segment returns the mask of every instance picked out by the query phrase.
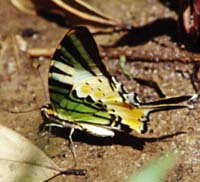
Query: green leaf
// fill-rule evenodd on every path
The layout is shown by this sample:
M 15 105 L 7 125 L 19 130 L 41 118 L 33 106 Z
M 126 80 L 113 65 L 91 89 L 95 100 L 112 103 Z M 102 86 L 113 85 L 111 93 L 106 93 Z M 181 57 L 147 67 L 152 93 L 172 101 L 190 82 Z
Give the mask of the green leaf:
M 163 182 L 163 180 L 171 168 L 176 164 L 177 160 L 179 157 L 180 153 L 176 152 L 172 152 L 168 153 L 164 156 L 155 159 L 145 166 L 139 171 L 135 174 L 134 174 L 129 178 L 128 182 Z

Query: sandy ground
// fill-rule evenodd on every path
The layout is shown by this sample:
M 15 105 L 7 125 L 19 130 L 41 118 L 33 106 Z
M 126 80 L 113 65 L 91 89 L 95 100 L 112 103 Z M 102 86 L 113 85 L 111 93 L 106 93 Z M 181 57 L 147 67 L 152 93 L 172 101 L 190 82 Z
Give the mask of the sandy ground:
M 149 132 L 143 135 L 139 135 L 133 132 L 131 136 L 117 136 L 113 139 L 104 139 L 98 138 L 79 132 L 74 133 L 74 139 L 78 156 L 78 167 L 87 169 L 88 175 L 84 177 L 70 176 L 59 177 L 54 180 L 59 181 L 115 182 L 124 181 L 133 173 L 139 169 L 153 157 L 178 148 L 182 154 L 181 158 L 177 164 L 167 177 L 166 181 L 171 182 L 179 181 L 184 182 L 200 181 L 200 146 L 199 105 L 197 100 L 192 110 L 186 109 L 167 111 L 151 114 L 150 119 Z M 53 20 L 48 20 L 41 16 L 33 16 L 24 14 L 15 9 L 8 1 L 0 0 L 0 93 L 1 108 L 8 108 L 14 110 L 24 110 L 42 106 L 49 102 L 44 95 L 48 95 L 47 88 L 47 82 L 48 68 L 50 61 L 49 59 L 35 59 L 28 57 L 26 52 L 16 52 L 14 47 L 15 43 L 13 38 L 17 35 L 23 36 L 29 47 L 55 47 L 67 31 L 67 27 L 61 27 Z M 182 50 L 177 46 L 177 42 L 173 40 L 173 34 L 176 30 L 169 22 L 164 20 L 171 18 L 174 20 L 178 19 L 176 13 L 168 8 L 160 2 L 155 0 L 149 0 L 135 1 L 127 0 L 119 1 L 109 0 L 97 1 L 93 0 L 91 3 L 107 14 L 120 19 L 128 21 L 137 27 L 156 21 L 158 18 L 162 18 L 167 30 L 163 31 L 156 30 L 157 34 L 149 34 L 147 28 L 147 34 L 136 31 L 130 38 L 127 45 L 122 41 L 123 37 L 126 33 L 115 33 L 107 35 L 97 35 L 95 38 L 99 46 L 104 45 L 111 45 L 118 41 L 117 47 L 125 47 L 131 51 L 136 50 L 142 50 L 154 53 L 158 53 L 169 57 L 173 54 L 180 55 Z M 14 114 L 1 110 L 0 115 L 0 123 L 14 130 L 29 139 L 51 157 L 57 156 L 53 158 L 58 165 L 68 168 L 73 166 L 73 158 L 67 141 L 68 131 L 58 131 L 60 136 L 48 135 L 41 137 L 38 133 L 40 127 L 43 121 L 39 110 L 26 113 Z M 136 59 L 136 61 L 127 63 L 133 76 L 139 78 L 153 80 L 157 82 L 162 90 L 167 96 L 171 96 L 195 93 L 191 82 L 190 75 L 193 71 L 193 63 L 186 64 L 179 62 L 144 62 Z M 146 86 L 141 85 L 132 80 L 128 79 L 120 68 L 118 59 L 105 59 L 104 61 L 109 71 L 113 74 L 131 90 L 137 92 L 141 99 L 146 101 L 158 98 L 158 94 L 152 89 Z M 34 65 L 39 63 L 41 64 L 40 68 L 46 89 L 44 90 L 40 77 L 35 69 Z M 37 32 L 34 36 L 28 37 L 22 35 L 28 27 Z M 19 56 L 19 61 L 16 65 L 16 57 Z M 187 133 L 181 134 L 176 134 L 183 131 Z M 49 145 L 46 145 L 49 137 Z M 58 154 L 66 154 L 63 156 Z

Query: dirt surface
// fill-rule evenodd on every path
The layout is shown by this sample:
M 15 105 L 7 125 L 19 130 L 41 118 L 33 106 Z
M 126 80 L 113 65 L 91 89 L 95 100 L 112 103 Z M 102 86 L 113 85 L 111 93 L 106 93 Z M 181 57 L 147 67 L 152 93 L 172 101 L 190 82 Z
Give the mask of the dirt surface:
M 78 167 L 87 169 L 88 175 L 84 177 L 70 176 L 60 176 L 53 181 L 63 181 L 114 182 L 125 181 L 132 174 L 139 169 L 154 156 L 164 154 L 175 149 L 179 149 L 182 154 L 181 158 L 169 175 L 166 181 L 171 182 L 189 182 L 200 181 L 200 131 L 199 100 L 194 105 L 195 109 L 185 109 L 159 112 L 151 114 L 150 119 L 149 130 L 146 134 L 140 135 L 133 132 L 131 136 L 117 136 L 113 139 L 104 139 L 98 138 L 79 132 L 75 132 L 74 139 L 78 156 Z M 26 51 L 16 51 L 16 35 L 22 36 L 27 43 L 28 48 L 35 47 L 55 47 L 67 31 L 67 27 L 61 27 L 55 21 L 46 19 L 42 16 L 33 16 L 24 14 L 13 7 L 8 1 L 0 0 L 0 99 L 2 108 L 21 111 L 39 107 L 49 102 L 45 95 L 48 95 L 47 84 L 48 69 L 50 60 L 45 58 L 34 59 L 27 56 Z M 112 0 L 100 1 L 94 0 L 90 3 L 97 7 L 102 11 L 114 17 L 127 21 L 137 27 L 141 27 L 149 23 L 162 19 L 157 28 L 148 30 L 148 27 L 141 32 L 137 31 L 129 37 L 127 44 L 122 37 L 126 36 L 126 32 L 94 36 L 99 46 L 106 45 L 111 45 L 117 42 L 116 47 L 122 47 L 133 52 L 136 51 L 144 51 L 148 52 L 150 56 L 155 54 L 170 57 L 173 55 L 180 56 L 184 51 L 178 45 L 176 39 L 176 29 L 173 22 L 177 19 L 176 13 L 160 2 L 155 0 L 148 0 L 136 1 L 129 0 L 118 1 Z M 0 123 L 14 130 L 29 139 L 55 160 L 58 165 L 67 168 L 73 167 L 73 158 L 67 141 L 68 131 L 59 131 L 61 136 L 48 135 L 41 137 L 38 133 L 40 127 L 43 121 L 39 110 L 32 111 L 27 113 L 14 114 L 1 110 L 0 115 Z M 155 62 L 144 62 L 140 60 L 127 63 L 130 71 L 133 76 L 139 78 L 153 80 L 157 82 L 162 90 L 167 96 L 171 96 L 195 93 L 190 77 L 193 72 L 193 63 L 169 62 L 161 62 L 155 59 Z M 139 84 L 134 81 L 127 78 L 123 72 L 119 65 L 119 60 L 106 58 L 104 61 L 111 74 L 116 75 L 117 78 L 126 85 L 128 89 L 137 92 L 140 97 L 143 101 L 155 100 L 159 97 L 155 90 Z M 46 90 L 44 90 L 41 80 L 34 66 L 40 62 L 40 70 Z M 24 36 L 28 28 L 37 32 L 32 36 Z M 176 134 L 183 131 L 187 133 L 181 134 Z M 48 137 L 50 143 L 47 145 Z

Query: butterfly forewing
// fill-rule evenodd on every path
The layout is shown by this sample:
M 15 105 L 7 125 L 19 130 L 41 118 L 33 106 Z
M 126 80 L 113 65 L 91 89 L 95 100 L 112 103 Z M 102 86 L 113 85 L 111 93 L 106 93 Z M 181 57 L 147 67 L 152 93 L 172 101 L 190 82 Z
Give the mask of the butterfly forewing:
M 72 121 L 84 127 L 86 123 L 106 126 L 110 126 L 114 123 L 119 120 L 119 117 L 114 114 L 113 109 L 108 107 L 108 103 L 123 102 L 123 98 L 118 91 L 116 86 L 101 60 L 96 44 L 92 36 L 86 28 L 82 27 L 79 27 L 68 32 L 58 47 L 53 57 L 49 73 L 49 88 L 50 98 L 53 109 L 58 117 L 67 121 Z

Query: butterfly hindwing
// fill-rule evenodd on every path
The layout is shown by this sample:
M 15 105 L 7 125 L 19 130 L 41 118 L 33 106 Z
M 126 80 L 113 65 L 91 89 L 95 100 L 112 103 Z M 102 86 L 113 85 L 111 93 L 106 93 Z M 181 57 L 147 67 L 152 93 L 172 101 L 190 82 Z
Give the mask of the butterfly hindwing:
M 119 119 L 112 113 L 108 112 L 106 102 L 113 102 L 114 100 L 118 100 L 122 101 L 123 99 L 119 93 L 112 78 L 106 69 L 105 66 L 101 60 L 96 44 L 90 32 L 85 27 L 79 27 L 68 32 L 56 50 L 51 63 L 49 74 L 49 90 L 51 103 L 54 110 L 59 118 L 75 122 L 80 125 L 88 128 L 89 124 L 95 124 L 103 126 L 110 126 Z

